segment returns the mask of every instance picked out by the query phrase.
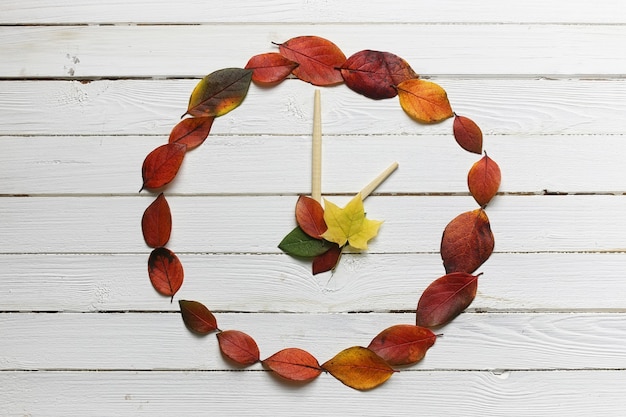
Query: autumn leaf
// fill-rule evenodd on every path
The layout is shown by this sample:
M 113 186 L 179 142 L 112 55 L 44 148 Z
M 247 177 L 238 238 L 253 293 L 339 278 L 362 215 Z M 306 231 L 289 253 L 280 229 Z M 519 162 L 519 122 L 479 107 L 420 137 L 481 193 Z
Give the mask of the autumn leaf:
M 430 330 L 424 327 L 405 324 L 400 324 L 389 327 L 378 334 L 370 343 L 368 348 L 377 354 L 386 361 L 389 365 L 396 366 L 408 365 L 420 361 L 425 355 L 428 349 L 435 343 L 436 335 Z
M 210 132 L 214 119 L 214 117 L 192 117 L 181 120 L 172 130 L 169 137 L 169 143 L 177 142 L 187 145 L 187 150 L 192 149 L 202 144 L 208 136 Z
M 422 294 L 418 303 L 416 315 L 416 325 L 426 327 L 435 327 L 440 326 L 450 321 L 457 316 L 467 308 L 475 298 L 477 290 L 477 281 L 478 277 L 464 272 L 455 272 L 443 276 L 437 279 L 430 284 Z
M 482 153 L 483 136 L 480 128 L 474 121 L 466 117 L 455 115 L 453 126 L 453 134 L 458 144 L 464 149 L 470 152 L 480 154 Z
M 339 247 L 336 243 L 332 243 L 330 249 L 324 253 L 315 257 L 312 262 L 312 271 L 313 275 L 329 271 L 334 269 L 340 260 L 343 249 L 343 247 Z
M 141 223 L 144 240 L 148 246 L 155 248 L 166 245 L 169 240 L 172 228 L 172 219 L 169 205 L 163 193 L 160 193 L 156 199 L 146 208 L 142 217 Z
M 157 189 L 166 185 L 174 179 L 182 163 L 186 152 L 187 146 L 181 143 L 169 143 L 160 146 L 149 153 L 144 160 L 142 167 L 142 172 L 143 184 L 141 190 L 146 189 Z
M 197 117 L 202 117 L 221 116 L 231 111 L 240 105 L 247 94 L 251 80 L 253 71 L 239 68 L 225 68 L 214 72 L 204 77 L 196 86 L 192 92 L 188 105 L 187 114 Z
M 148 261 L 148 271 L 150 280 L 156 291 L 163 295 L 173 297 L 182 285 L 184 277 L 184 272 L 182 264 L 176 255 L 168 249 L 163 247 L 160 247 L 153 250 L 150 255 Z
M 331 248 L 332 244 L 325 240 L 314 238 L 303 232 L 301 228 L 297 226 L 290 233 L 285 236 L 278 246 L 282 251 L 289 255 L 297 257 L 311 258 L 323 254 Z
M 366 218 L 362 199 L 359 192 L 344 208 L 340 208 L 326 199 L 325 204 L 324 219 L 329 229 L 321 236 L 331 242 L 337 243 L 341 247 L 347 243 L 355 249 L 366 250 L 368 241 L 376 236 L 381 225 L 382 221 L 371 220 Z
M 324 220 L 324 210 L 319 202 L 312 198 L 305 196 L 300 196 L 296 204 L 296 209 L 295 213 L 298 226 L 307 234 L 312 237 L 317 239 L 321 239 L 321 235 L 327 230 L 327 226 Z
M 317 360 L 309 353 L 301 349 L 295 348 L 287 348 L 278 352 L 266 359 L 262 361 L 262 364 L 280 376 L 289 380 L 296 381 L 308 381 L 317 377 L 321 374 L 322 370 Z
M 227 330 L 217 334 L 218 341 L 221 352 L 228 358 L 237 364 L 243 366 L 249 366 L 259 361 L 260 357 L 258 346 L 252 337 L 240 331 L 232 330 Z
M 470 192 L 479 205 L 483 207 L 490 202 L 493 197 L 497 194 L 501 181 L 501 172 L 498 164 L 485 154 L 480 160 L 473 164 L 468 173 L 468 187 Z
M 279 45 L 280 54 L 289 60 L 299 64 L 292 72 L 295 76 L 304 81 L 319 86 L 325 86 L 342 83 L 343 78 L 338 68 L 342 66 L 346 60 L 346 58 L 342 51 L 332 42 L 323 38 L 315 36 L 299 36 L 291 39 Z
M 352 388 L 359 390 L 368 390 L 376 387 L 388 380 L 395 371 L 389 365 L 385 360 L 369 349 L 359 346 L 355 346 L 344 350 L 322 365 L 322 368 L 344 384 Z
M 445 228 L 442 237 L 440 252 L 444 265 L 446 273 L 457 272 L 461 272 L 472 273 L 489 258 L 494 248 L 494 237 L 490 227 L 490 223 L 486 213 L 483 209 L 479 209 L 463 213 L 454 218 Z
M 216 319 L 209 309 L 200 302 L 187 300 L 179 300 L 179 304 L 183 321 L 187 328 L 191 331 L 198 334 L 205 335 L 218 329 Z
M 397 86 L 398 94 L 401 106 L 406 113 L 417 121 L 425 123 L 433 123 L 442 121 L 454 115 L 444 89 L 435 83 L 419 79 L 410 79 L 401 83 Z
M 291 74 L 292 70 L 296 68 L 298 64 L 284 57 L 280 53 L 272 52 L 253 56 L 248 62 L 245 67 L 245 69 L 249 69 L 253 71 L 252 77 L 252 81 L 257 83 L 268 84 L 277 83 L 283 80 Z
M 418 78 L 418 74 L 416 74 L 405 60 L 392 53 L 369 50 L 363 50 L 352 55 L 341 67 L 341 73 L 346 84 L 352 90 L 369 98 L 376 99 L 382 99 L 394 97 L 398 94 L 395 86 L 409 79 Z

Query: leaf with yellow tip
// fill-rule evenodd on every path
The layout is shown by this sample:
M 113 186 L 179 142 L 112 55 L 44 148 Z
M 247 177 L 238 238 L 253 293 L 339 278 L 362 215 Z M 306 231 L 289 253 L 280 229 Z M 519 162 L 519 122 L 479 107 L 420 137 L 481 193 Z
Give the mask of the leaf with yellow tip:
M 322 235 L 323 238 L 331 242 L 337 243 L 340 247 L 347 243 L 355 249 L 366 250 L 368 241 L 377 235 L 382 221 L 372 220 L 366 218 L 362 199 L 359 192 L 343 209 L 325 199 L 324 219 L 328 228 Z

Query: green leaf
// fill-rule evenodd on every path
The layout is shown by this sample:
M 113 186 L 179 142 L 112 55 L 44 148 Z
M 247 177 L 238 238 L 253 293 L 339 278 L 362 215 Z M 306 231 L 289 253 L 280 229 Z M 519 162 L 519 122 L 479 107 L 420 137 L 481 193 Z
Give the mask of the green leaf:
M 323 240 L 314 238 L 306 234 L 300 227 L 296 227 L 282 240 L 278 246 L 284 252 L 291 256 L 311 258 L 322 254 L 329 250 L 332 246 L 330 242 Z

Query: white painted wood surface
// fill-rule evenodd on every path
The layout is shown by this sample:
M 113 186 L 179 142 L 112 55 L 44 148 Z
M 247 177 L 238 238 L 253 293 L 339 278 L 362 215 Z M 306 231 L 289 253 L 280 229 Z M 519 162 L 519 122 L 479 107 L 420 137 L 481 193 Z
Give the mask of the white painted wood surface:
M 0 416 L 164 416 L 187 415 L 266 416 L 397 416 L 410 414 L 436 416 L 623 416 L 626 412 L 626 144 L 626 52 L 626 18 L 621 1 L 460 1 L 390 1 L 372 8 L 354 0 L 186 1 L 6 1 L 0 4 L 0 251 Z M 461 151 L 450 134 L 451 120 L 435 126 L 418 126 L 401 111 L 396 99 L 382 102 L 365 99 L 342 86 L 322 89 L 324 148 L 322 190 L 341 203 L 396 159 L 401 167 L 365 202 L 369 217 L 386 220 L 367 254 L 347 253 L 335 273 L 311 276 L 308 264 L 282 254 L 275 245 L 291 229 L 296 195 L 310 192 L 310 138 L 314 87 L 293 79 L 268 90 L 252 86 L 243 106 L 216 121 L 210 139 L 188 155 L 179 176 L 167 190 L 175 221 L 170 247 L 179 254 L 186 270 L 185 283 L 173 302 L 152 290 L 145 271 L 148 249 L 143 242 L 138 221 L 154 195 L 139 193 L 141 161 L 150 150 L 166 141 L 199 77 L 222 67 L 243 65 L 251 55 L 276 49 L 270 43 L 305 34 L 325 36 L 349 54 L 365 48 L 390 51 L 407 59 L 417 72 L 446 87 L 455 112 L 474 118 L 485 132 L 485 148 L 504 172 L 501 193 L 487 209 L 496 238 L 496 251 L 482 268 L 478 296 L 467 312 L 439 331 L 443 334 L 421 363 L 397 374 L 381 387 L 366 393 L 353 391 L 326 374 L 304 387 L 285 384 L 257 365 L 245 370 L 234 368 L 219 355 L 214 335 L 200 339 L 183 328 L 176 300 L 198 299 L 215 311 L 220 327 L 244 330 L 256 338 L 264 358 L 284 347 L 302 347 L 324 361 L 348 346 L 365 345 L 386 326 L 415 321 L 413 311 L 423 289 L 443 272 L 438 251 L 442 228 L 457 214 L 476 207 L 466 188 L 466 172 L 478 156 Z

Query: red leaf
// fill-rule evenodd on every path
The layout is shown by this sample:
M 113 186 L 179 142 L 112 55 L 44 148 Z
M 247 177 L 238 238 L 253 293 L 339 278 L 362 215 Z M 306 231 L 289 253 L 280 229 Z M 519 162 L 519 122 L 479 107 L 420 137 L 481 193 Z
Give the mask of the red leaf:
M 231 111 L 240 105 L 247 94 L 251 80 L 252 74 L 252 70 L 237 68 L 225 68 L 214 72 L 206 76 L 197 84 L 192 93 L 189 101 L 187 113 L 193 116 L 200 117 L 221 116 Z
M 482 132 L 478 125 L 470 119 L 466 117 L 456 115 L 453 124 L 453 134 L 458 144 L 464 149 L 470 152 L 481 154 L 482 152 L 483 137 Z
M 398 94 L 395 86 L 409 79 L 418 78 L 418 74 L 416 74 L 405 60 L 391 53 L 368 50 L 363 50 L 349 57 L 341 68 L 341 73 L 346 84 L 352 90 L 369 98 L 376 99 L 382 99 L 394 97 Z
M 475 298 L 477 289 L 477 277 L 463 272 L 455 272 L 443 276 L 432 282 L 426 289 L 421 296 L 417 306 L 416 323 L 418 326 L 429 327 L 434 327 L 442 325 L 450 321 L 457 316 L 467 308 Z
M 376 387 L 388 380 L 395 371 L 389 365 L 385 360 L 369 349 L 359 346 L 355 346 L 344 350 L 322 365 L 322 368 L 344 384 L 352 388 L 359 390 L 368 390 Z
M 292 70 L 296 68 L 298 64 L 282 56 L 281 54 L 273 52 L 274 53 L 266 53 L 253 56 L 248 62 L 245 67 L 247 69 L 253 70 L 252 81 L 259 83 L 277 83 L 283 80 L 291 74 Z
M 305 196 L 300 196 L 296 204 L 296 211 L 295 209 L 296 220 L 301 229 L 308 235 L 314 238 L 321 239 L 321 235 L 327 230 L 327 226 L 324 220 L 324 210 L 319 202 L 312 198 Z
M 173 252 L 166 248 L 161 247 L 153 250 L 149 257 L 148 264 L 148 271 L 151 282 L 156 291 L 163 295 L 173 297 L 182 285 L 184 277 L 184 273 L 182 265 L 179 259 Z
M 286 58 L 299 64 L 292 72 L 295 76 L 304 81 L 315 85 L 324 86 L 336 84 L 343 82 L 343 78 L 338 68 L 344 64 L 346 58 L 342 51 L 333 43 L 323 38 L 315 36 L 303 36 L 293 38 L 279 45 L 279 51 Z
M 442 87 L 435 83 L 419 79 L 409 79 L 399 84 L 397 87 L 400 104 L 404 111 L 410 116 L 416 120 L 423 123 L 436 123 L 451 117 L 453 114 L 446 92 Z
M 214 316 L 206 306 L 199 302 L 186 300 L 179 300 L 179 305 L 181 309 L 181 315 L 184 323 L 188 329 L 195 333 L 202 334 L 202 335 L 207 334 L 218 329 L 216 320 Z
M 192 117 L 181 120 L 172 130 L 169 137 L 169 143 L 177 142 L 187 145 L 188 150 L 192 149 L 202 144 L 208 136 L 210 132 L 214 119 L 214 117 Z
M 258 346 L 252 337 L 242 332 L 234 330 L 229 330 L 218 333 L 217 336 L 221 352 L 232 361 L 242 366 L 249 366 L 259 361 L 260 357 Z
M 428 349 L 435 343 L 436 335 L 430 330 L 424 327 L 403 324 L 390 327 L 384 330 L 375 337 L 371 342 L 368 348 L 373 351 L 393 366 L 408 365 L 420 361 L 425 355 Z
M 142 189 L 155 189 L 160 188 L 166 185 L 174 179 L 181 165 L 186 152 L 187 146 L 181 143 L 170 143 L 159 146 L 148 154 L 143 162 L 142 169 L 143 184 Z
M 309 353 L 301 349 L 295 348 L 288 348 L 280 351 L 262 361 L 263 365 L 267 367 L 282 377 L 294 381 L 307 381 L 316 378 L 321 374 L 322 370 L 317 360 Z
M 483 158 L 476 162 L 471 168 L 468 174 L 468 187 L 472 195 L 479 205 L 484 207 L 497 194 L 501 181 L 501 172 L 497 163 L 491 159 L 485 154 Z
M 154 248 L 165 246 L 169 240 L 172 228 L 172 220 L 170 208 L 165 198 L 163 193 L 160 193 L 156 199 L 147 207 L 143 214 L 141 223 L 144 239 L 147 245 Z
M 490 227 L 490 223 L 486 213 L 483 209 L 478 209 L 473 211 L 462 213 L 452 220 L 446 227 L 443 233 L 440 252 L 444 265 L 446 273 L 457 272 L 461 272 L 472 273 L 489 258 L 494 248 L 494 237 Z
M 338 263 L 342 255 L 343 247 L 341 247 L 335 243 L 332 243 L 331 247 L 324 253 L 315 257 L 312 262 L 312 271 L 313 275 L 329 271 L 334 269 Z

